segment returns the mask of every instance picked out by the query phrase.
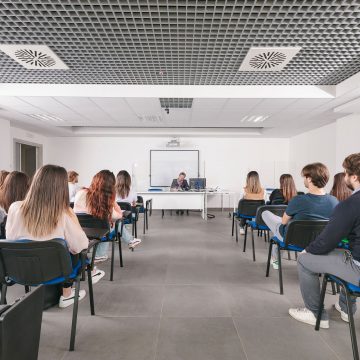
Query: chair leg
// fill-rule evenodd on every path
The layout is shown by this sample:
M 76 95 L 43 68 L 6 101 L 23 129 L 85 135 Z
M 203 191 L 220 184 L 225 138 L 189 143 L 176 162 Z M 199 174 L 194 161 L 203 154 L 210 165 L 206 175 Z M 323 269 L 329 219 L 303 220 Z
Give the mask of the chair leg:
M 234 230 L 235 220 L 235 216 L 233 213 L 232 218 L 232 236 L 234 236 Z
M 239 230 L 238 225 L 238 221 L 236 221 L 235 225 L 236 239 L 236 243 L 238 243 L 238 234 Z
M 272 251 L 273 244 L 274 244 L 272 240 L 270 240 L 268 255 L 267 265 L 266 272 L 266 277 L 269 277 L 270 263 L 270 262 Z
M 78 306 L 78 302 L 80 287 L 80 282 L 78 278 L 76 278 L 74 284 L 75 282 L 75 295 L 73 309 L 72 321 L 71 330 L 70 344 L 69 351 L 74 351 L 77 322 Z
M 268 236 L 266 229 L 264 232 L 264 241 L 266 244 L 267 240 L 267 234 Z
M 111 264 L 110 277 L 110 281 L 113 281 L 114 264 L 114 251 L 115 243 L 114 238 L 111 242 L 112 246 L 111 251 Z
M 29 293 L 31 290 L 30 286 L 26 285 L 25 286 L 25 293 Z
M 295 252 L 295 260 L 299 259 L 298 258 L 298 254 L 299 253 Z
M 318 311 L 317 318 L 316 322 L 315 329 L 317 332 L 320 328 L 320 325 L 321 317 L 324 306 L 324 301 L 327 285 L 327 280 L 328 282 L 327 276 L 328 275 L 324 274 L 320 296 L 319 308 Z
M 146 212 L 146 230 L 148 230 L 149 220 L 149 214 L 147 210 Z M 150 214 L 151 216 L 151 213 Z
M 123 267 L 123 263 L 122 250 L 122 244 L 120 236 L 119 239 L 118 243 L 119 251 L 119 255 L 120 263 L 120 267 Z
M 277 244 L 278 261 L 279 270 L 278 268 L 279 274 L 279 280 L 280 294 L 283 295 L 283 281 L 282 270 L 281 253 L 280 246 L 278 245 Z
M 7 304 L 6 296 L 7 292 L 7 285 L 5 284 L 1 284 L 1 299 L 0 304 L 3 305 Z
M 286 251 L 288 252 L 288 260 L 291 260 L 291 256 L 290 251 Z
M 147 210 L 144 210 L 144 214 L 143 225 L 143 234 L 145 234 L 146 224 L 146 216 Z
M 332 293 L 332 295 L 336 295 L 336 290 L 334 281 L 331 281 Z
M 352 310 L 352 306 L 350 298 L 350 294 L 349 291 L 345 285 L 344 288 L 348 312 L 349 322 L 350 334 L 352 346 L 354 360 L 359 360 L 358 345 L 357 346 L 356 332 Z
M 91 270 L 90 266 L 87 266 L 86 272 L 87 270 L 88 283 L 89 295 L 90 307 L 91 315 L 95 315 L 94 305 L 93 290 L 92 279 Z
M 255 262 L 256 260 L 255 255 L 255 251 L 254 236 L 254 232 L 252 227 L 251 229 L 252 245 L 253 261 Z
M 246 223 L 245 225 L 245 230 L 244 239 L 243 252 L 246 252 L 246 248 L 247 236 L 247 231 L 248 227 Z

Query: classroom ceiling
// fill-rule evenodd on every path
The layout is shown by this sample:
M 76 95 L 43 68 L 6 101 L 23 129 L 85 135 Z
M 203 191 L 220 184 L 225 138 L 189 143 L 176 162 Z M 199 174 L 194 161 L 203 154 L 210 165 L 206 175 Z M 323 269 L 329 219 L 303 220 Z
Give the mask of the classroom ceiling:
M 12 0 L 0 2 L 0 17 L 1 23 L 0 44 L 46 45 L 68 66 L 68 70 L 28 70 L 4 53 L 0 51 L 0 83 L 96 84 L 171 85 L 335 85 L 360 71 L 360 1 L 317 1 L 301 0 L 262 1 L 206 0 L 202 1 L 168 0 L 155 1 L 93 0 Z M 242 62 L 251 47 L 302 47 L 282 72 L 271 72 L 238 71 Z
M 98 97 L 42 97 L 36 96 L 0 97 L 0 117 L 25 125 L 41 128 L 60 135 L 63 129 L 64 135 L 73 136 L 104 134 L 105 129 L 110 129 L 105 133 L 117 135 L 122 132 L 116 132 L 115 128 L 121 129 L 125 135 L 127 129 L 137 130 L 152 129 L 167 129 L 167 134 L 177 135 L 181 129 L 189 129 L 194 132 L 203 132 L 207 129 L 220 130 L 225 130 L 228 135 L 237 135 L 237 130 L 248 129 L 259 130 L 259 135 L 270 136 L 290 136 L 312 128 L 327 124 L 349 113 L 346 107 L 335 112 L 335 106 L 344 104 L 346 99 L 360 98 L 360 89 L 347 94 L 346 98 L 302 99 L 234 99 L 222 98 L 168 99 L 164 108 L 164 99 L 154 98 L 120 98 Z

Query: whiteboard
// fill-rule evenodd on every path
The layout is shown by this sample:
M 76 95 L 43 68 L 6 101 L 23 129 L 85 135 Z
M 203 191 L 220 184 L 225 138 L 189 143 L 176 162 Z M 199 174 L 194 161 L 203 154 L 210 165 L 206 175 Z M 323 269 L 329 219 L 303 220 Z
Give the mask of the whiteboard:
M 170 187 L 173 179 L 177 178 L 180 172 L 185 172 L 188 183 L 190 178 L 195 178 L 199 177 L 199 150 L 150 150 L 150 186 L 161 187 Z

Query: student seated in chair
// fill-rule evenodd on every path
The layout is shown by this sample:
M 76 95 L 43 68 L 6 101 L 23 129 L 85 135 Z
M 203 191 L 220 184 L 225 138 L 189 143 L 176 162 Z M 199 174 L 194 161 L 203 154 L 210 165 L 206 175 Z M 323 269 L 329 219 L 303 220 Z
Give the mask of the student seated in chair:
M 334 208 L 338 202 L 334 196 L 326 194 L 324 187 L 325 187 L 329 179 L 329 172 L 326 166 L 321 163 L 315 163 L 304 166 L 301 173 L 304 179 L 304 185 L 309 191 L 307 194 L 295 196 L 290 201 L 282 218 L 273 214 L 269 211 L 265 211 L 261 214 L 264 221 L 276 237 L 282 241 L 285 235 L 287 223 L 292 219 L 297 220 L 328 220 Z M 274 245 L 271 260 L 274 269 L 278 269 L 277 249 Z
M 258 172 L 256 171 L 250 171 L 247 175 L 246 180 L 246 184 L 244 188 L 243 189 L 243 199 L 248 200 L 264 200 L 265 195 L 265 191 L 264 188 L 262 188 Z M 246 222 L 246 219 L 240 219 L 240 234 L 244 235 L 245 233 L 244 227 Z
M 3 170 L 1 170 L 0 173 L 0 188 L 1 188 L 5 180 L 9 173 L 9 171 Z
M 332 214 L 329 222 L 322 232 L 317 237 L 298 257 L 298 271 L 302 296 L 305 304 L 305 308 L 295 309 L 289 309 L 289 314 L 297 320 L 314 326 L 319 308 L 320 294 L 319 273 L 329 273 L 357 286 L 359 286 L 360 273 L 360 153 L 356 153 L 348 156 L 343 162 L 343 166 L 345 173 L 345 181 L 347 185 L 352 191 L 352 195 L 348 198 L 337 205 Z M 348 311 L 343 290 L 341 290 L 338 302 L 335 303 L 335 309 L 340 312 L 342 320 L 348 322 Z M 323 328 L 329 328 L 329 323 L 328 316 L 325 310 L 323 310 L 320 325 Z M 340 241 L 346 237 L 349 242 L 349 249 L 336 249 Z M 356 298 L 352 298 L 352 313 L 356 312 Z
M 24 200 L 29 188 L 30 184 L 30 180 L 28 176 L 24 173 L 16 171 L 12 171 L 6 178 L 0 190 L 0 223 L 3 223 L 5 216 L 6 216 L 10 206 L 14 202 Z
M 6 235 L 7 239 L 12 240 L 26 239 L 36 241 L 50 240 L 56 238 L 60 238 L 65 239 L 71 254 L 76 255 L 88 247 L 88 238 L 82 229 L 74 212 L 69 206 L 69 196 L 66 170 L 62 167 L 51 165 L 45 165 L 36 172 L 29 190 L 24 201 L 18 201 L 13 203 L 9 209 L 6 226 Z M 75 290 L 71 288 L 72 283 L 64 283 L 63 288 L 63 294 L 60 298 L 59 303 L 59 307 L 64 308 L 74 303 Z M 79 296 L 79 300 L 82 300 L 86 294 L 85 290 L 80 290 Z M 79 260 L 78 256 L 73 256 L 73 265 Z
M 68 171 L 68 180 L 69 194 L 69 198 L 70 202 L 74 202 L 75 197 L 76 193 L 80 190 L 80 187 L 78 183 L 79 174 L 77 172 L 73 171 Z
M 170 191 L 188 191 L 190 188 L 188 183 L 186 179 L 186 173 L 184 172 L 180 172 L 178 177 L 177 179 L 173 179 L 171 186 Z M 177 209 L 176 214 L 180 214 L 179 213 L 182 215 L 184 214 L 184 210 L 178 210 Z
M 282 174 L 280 177 L 280 188 L 278 189 L 273 190 L 273 191 L 270 195 L 268 204 L 272 205 L 273 204 L 278 204 L 276 205 L 282 204 L 287 205 L 291 199 L 297 195 L 297 192 L 295 184 L 292 175 L 288 174 Z
M 122 218 L 122 211 L 115 201 L 116 196 L 115 183 L 116 183 L 114 174 L 108 170 L 102 170 L 93 177 L 90 187 L 87 189 L 83 189 L 78 192 L 75 197 L 74 208 L 75 213 L 86 213 L 98 218 L 109 220 L 111 224 Z M 98 245 L 96 253 L 95 261 L 99 262 L 108 260 L 108 255 L 107 255 L 109 244 L 108 242 L 104 242 Z M 142 240 L 131 237 L 132 236 L 124 226 L 122 234 L 122 240 L 128 244 L 129 248 L 133 248 L 140 244 Z
M 333 186 L 330 192 L 330 194 L 334 196 L 340 201 L 346 200 L 347 198 L 351 196 L 352 192 L 349 188 L 345 181 L 345 176 L 344 172 L 339 173 L 335 174 L 334 179 Z
M 131 177 L 129 173 L 125 170 L 121 170 L 117 175 L 116 180 L 116 201 L 119 202 L 127 202 L 131 204 L 132 206 L 136 206 L 137 197 L 137 193 L 131 189 Z

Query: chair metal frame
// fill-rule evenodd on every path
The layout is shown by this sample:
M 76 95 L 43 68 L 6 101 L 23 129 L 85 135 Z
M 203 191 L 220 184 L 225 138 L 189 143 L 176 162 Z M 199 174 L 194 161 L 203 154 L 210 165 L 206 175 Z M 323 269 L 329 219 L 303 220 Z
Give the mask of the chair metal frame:
M 270 244 L 268 254 L 267 264 L 266 271 L 266 277 L 269 277 L 270 266 L 270 262 L 272 251 L 273 244 L 277 246 L 277 250 L 279 269 L 278 268 L 280 294 L 283 295 L 283 281 L 282 270 L 281 251 L 285 250 L 290 251 L 300 252 L 304 250 L 316 237 L 323 229 L 327 224 L 329 220 L 290 220 L 287 225 L 285 237 L 283 241 L 279 240 L 275 235 L 270 240 Z M 302 232 L 299 231 L 299 228 L 302 228 Z
M 79 262 L 73 267 L 71 259 L 65 240 L 61 239 L 53 239 L 45 241 L 15 240 L 6 240 L 0 242 L 0 281 L 2 285 L 1 304 L 6 303 L 6 296 L 9 279 L 13 283 L 17 283 L 25 286 L 25 293 L 31 291 L 31 286 L 48 285 L 60 284 L 66 281 L 73 280 L 75 287 L 75 295 L 73 309 L 69 351 L 73 351 L 75 347 L 75 343 L 78 309 L 78 302 L 80 287 L 80 280 L 82 273 L 86 271 L 88 279 L 90 308 L 91 315 L 95 315 L 92 281 L 91 270 L 87 260 L 87 250 L 81 251 Z

